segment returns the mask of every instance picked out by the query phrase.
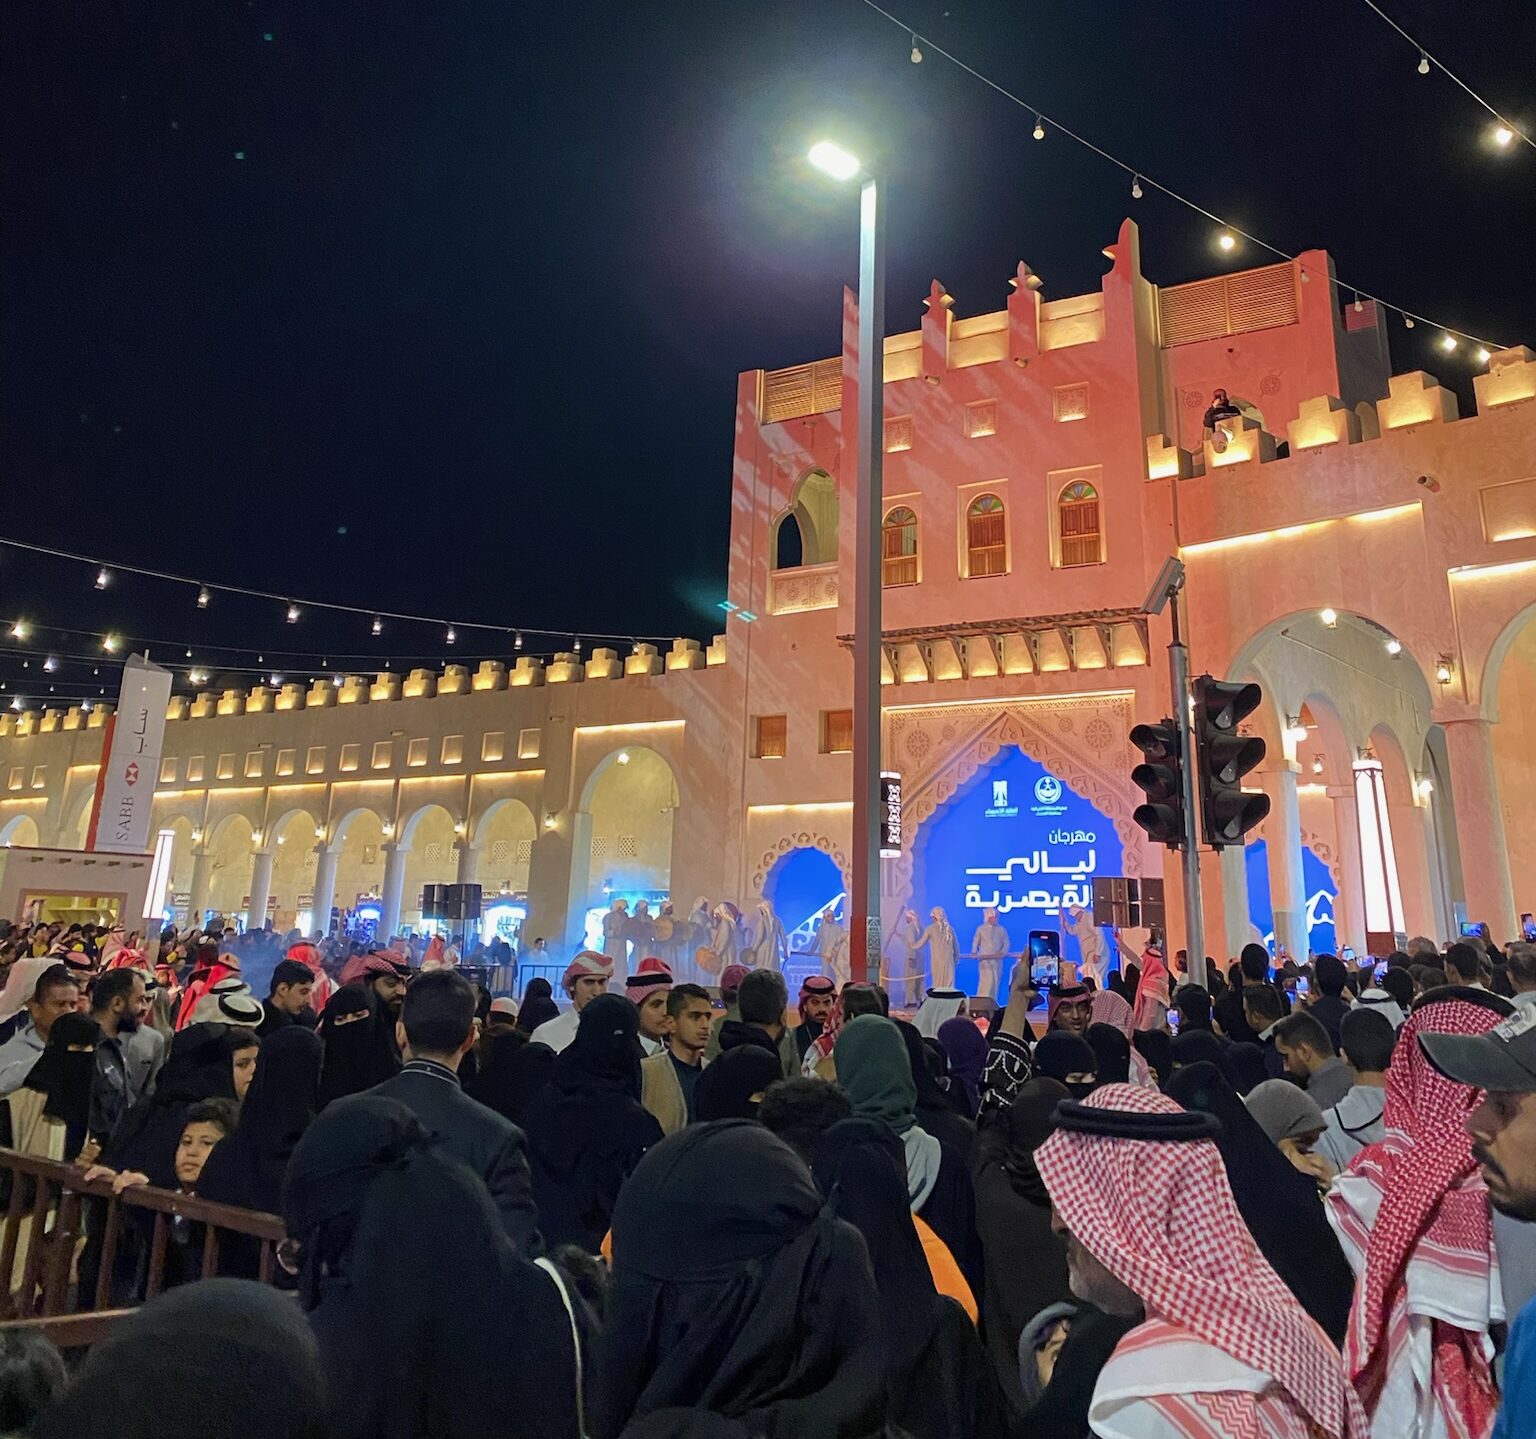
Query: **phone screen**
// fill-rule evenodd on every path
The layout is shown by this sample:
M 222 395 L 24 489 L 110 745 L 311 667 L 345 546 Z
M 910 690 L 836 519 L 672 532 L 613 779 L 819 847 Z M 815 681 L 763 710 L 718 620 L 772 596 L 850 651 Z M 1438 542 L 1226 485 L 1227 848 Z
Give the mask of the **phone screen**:
M 1341 951 L 1340 958 L 1351 962 L 1355 960 L 1355 951 L 1350 947 L 1346 946 Z
M 1520 916 L 1521 929 L 1525 939 L 1529 941 L 1536 941 L 1536 916 L 1527 911 Z
M 1297 993 L 1304 996 L 1308 994 L 1310 989 L 1309 980 L 1304 976 L 1297 979 Z
M 1058 957 L 1048 955 L 1036 956 L 1032 955 L 1030 963 L 1031 979 L 1038 988 L 1054 987 L 1059 979 L 1060 965 Z
M 1375 966 L 1374 971 L 1374 981 L 1379 984 L 1383 979 L 1389 967 L 1386 961 L 1382 961 Z

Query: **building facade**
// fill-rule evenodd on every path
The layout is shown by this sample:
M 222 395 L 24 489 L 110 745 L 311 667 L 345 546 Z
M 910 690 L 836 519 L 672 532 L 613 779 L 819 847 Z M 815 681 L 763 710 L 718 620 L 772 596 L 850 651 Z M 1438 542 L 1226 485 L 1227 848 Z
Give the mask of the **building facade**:
M 1141 612 L 1151 581 L 1171 554 L 1186 564 L 1186 629 L 1194 671 L 1259 681 L 1269 817 L 1246 848 L 1202 855 L 1208 951 L 1231 955 L 1256 932 L 1298 954 L 1486 921 L 1501 941 L 1536 904 L 1536 842 L 1519 822 L 1536 790 L 1536 359 L 1524 348 L 1496 352 L 1475 379 L 1476 414 L 1459 418 L 1456 396 L 1424 372 L 1391 376 L 1375 306 L 1338 303 L 1326 254 L 1161 289 L 1141 275 L 1136 227 L 1124 223 L 1097 293 L 1054 300 L 1021 263 L 1002 309 L 961 319 L 936 280 L 915 329 L 885 340 L 884 765 L 904 777 L 904 847 L 883 869 L 884 919 L 943 907 L 962 939 L 994 901 L 1019 948 L 1027 930 L 1066 928 L 1095 876 L 1161 877 L 1166 856 L 1133 825 L 1131 725 L 1170 713 L 1166 619 Z M 371 898 L 385 928 L 417 922 L 423 885 L 470 879 L 528 909 L 526 933 L 574 945 L 613 897 L 750 905 L 767 895 L 792 931 L 845 887 L 849 845 L 852 516 L 844 516 L 856 451 L 856 307 L 844 294 L 841 354 L 786 370 L 744 373 L 738 382 L 726 632 L 711 642 L 534 660 L 173 699 L 156 799 L 157 828 L 176 831 L 173 888 L 182 907 L 302 921 Z M 71 845 L 83 837 L 100 751 L 102 713 L 46 712 L 0 718 L 0 842 Z M 1213 433 L 1203 417 L 1219 387 L 1242 411 Z M 1183 922 L 1171 883 L 1168 921 L 1176 942 Z

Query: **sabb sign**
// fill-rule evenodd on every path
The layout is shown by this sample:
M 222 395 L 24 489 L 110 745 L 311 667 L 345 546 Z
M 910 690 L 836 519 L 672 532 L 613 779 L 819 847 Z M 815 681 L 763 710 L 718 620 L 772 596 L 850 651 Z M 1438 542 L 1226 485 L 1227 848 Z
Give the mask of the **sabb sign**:
M 880 772 L 879 812 L 880 834 L 880 857 L 885 858 L 895 858 L 900 856 L 902 849 L 902 803 L 901 774 L 894 772 Z
M 87 844 L 89 850 L 140 854 L 149 851 L 152 803 L 159 767 L 172 677 L 169 671 L 138 656 L 130 656 L 124 665 L 118 708 L 109 721 Z

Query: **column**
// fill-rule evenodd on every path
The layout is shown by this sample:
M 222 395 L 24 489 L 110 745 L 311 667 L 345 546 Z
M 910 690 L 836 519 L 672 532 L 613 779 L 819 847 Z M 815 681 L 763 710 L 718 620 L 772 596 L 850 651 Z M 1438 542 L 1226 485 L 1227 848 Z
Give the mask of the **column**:
M 457 849 L 457 858 L 456 880 L 457 884 L 472 884 L 478 882 L 478 871 L 481 852 L 480 847 L 470 846 L 467 842 L 461 841 Z
M 385 855 L 385 867 L 381 890 L 381 902 L 382 914 L 376 938 L 379 944 L 386 945 L 399 929 L 408 851 L 402 848 L 398 842 L 389 842 L 382 845 Z
M 1494 942 L 1502 945 L 1518 935 L 1503 816 L 1497 789 L 1489 722 L 1480 718 L 1443 721 L 1468 920 L 1488 923 Z
M 1353 785 L 1329 785 L 1326 792 L 1332 802 L 1339 871 L 1339 894 L 1335 904 L 1336 943 L 1339 948 L 1352 947 L 1360 957 L 1366 953 L 1366 921 L 1358 805 Z
M 528 880 L 529 915 L 524 928 L 525 945 L 530 946 L 534 937 L 544 936 L 551 950 L 564 956 L 571 941 L 568 926 L 573 865 L 573 851 L 570 833 L 573 819 L 568 815 L 562 817 L 555 828 L 541 828 L 532 846 Z M 585 840 L 590 863 L 590 831 Z
M 1271 799 L 1271 812 L 1266 828 L 1267 846 L 1274 928 L 1277 946 L 1283 945 L 1293 961 L 1306 963 L 1309 945 L 1308 938 L 1296 766 L 1288 764 L 1262 772 L 1263 787 Z
M 193 927 L 201 927 L 203 923 L 211 886 L 210 852 L 199 844 L 192 850 L 192 868 L 190 881 L 188 911 L 188 924 Z
M 334 904 L 335 881 L 340 854 L 339 850 L 333 850 L 322 843 L 315 847 L 316 867 L 311 911 L 312 919 L 312 928 L 326 935 L 330 930 L 331 910 Z
M 1220 853 L 1220 877 L 1224 910 L 1224 953 L 1218 956 L 1225 975 L 1225 966 L 1239 957 L 1243 948 L 1252 939 L 1246 864 L 1246 852 L 1243 845 L 1224 847 Z
M 258 849 L 252 853 L 252 873 L 250 881 L 250 900 L 246 920 L 247 930 L 259 929 L 265 925 L 271 889 L 274 855 L 270 849 Z

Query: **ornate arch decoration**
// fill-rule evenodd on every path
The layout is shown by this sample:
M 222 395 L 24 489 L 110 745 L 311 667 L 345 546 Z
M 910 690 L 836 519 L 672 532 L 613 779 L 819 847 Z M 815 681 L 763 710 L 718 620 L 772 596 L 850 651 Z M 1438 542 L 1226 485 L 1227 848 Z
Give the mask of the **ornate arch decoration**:
M 754 897 L 761 898 L 768 874 L 779 859 L 798 848 L 814 848 L 830 857 L 842 875 L 846 888 L 851 886 L 851 865 L 846 852 L 824 833 L 806 827 L 782 834 L 772 847 L 763 852 L 751 881 L 751 886 Z

